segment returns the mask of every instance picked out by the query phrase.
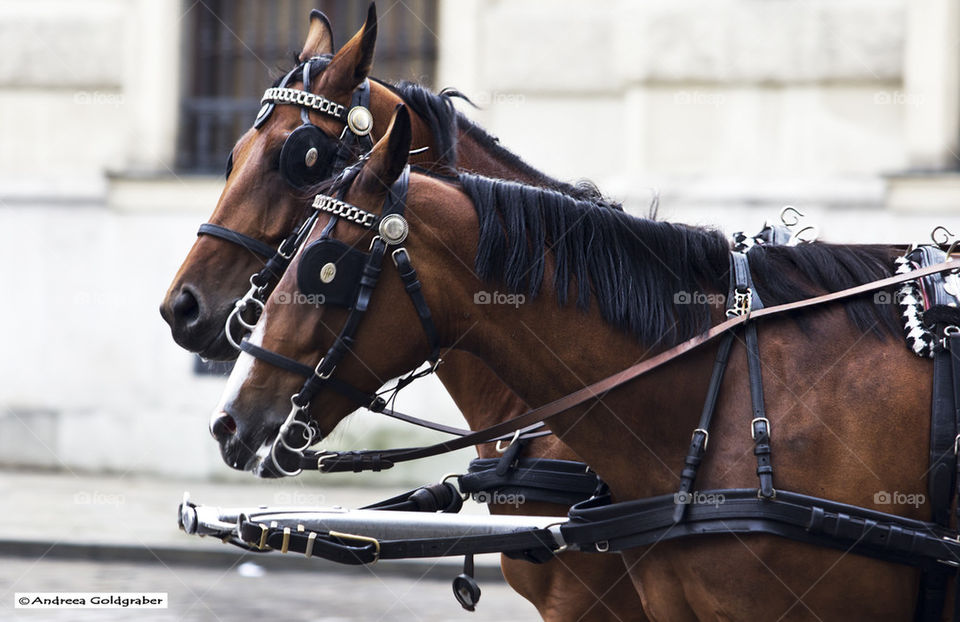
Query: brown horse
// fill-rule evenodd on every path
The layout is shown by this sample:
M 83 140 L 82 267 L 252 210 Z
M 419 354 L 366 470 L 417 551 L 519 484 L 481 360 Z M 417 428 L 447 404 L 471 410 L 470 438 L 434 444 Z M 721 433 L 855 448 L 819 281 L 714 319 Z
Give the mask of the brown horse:
M 406 100 L 414 111 L 412 122 L 413 147 L 429 149 L 411 158 L 423 166 L 450 171 L 453 166 L 551 187 L 584 197 L 592 195 L 589 189 L 575 188 L 544 176 L 498 144 L 492 136 L 455 112 L 448 98 L 435 95 L 416 85 L 404 84 L 393 87 L 371 79 L 370 98 L 374 135 L 382 135 L 397 104 Z M 280 149 L 291 132 L 301 124 L 299 107 L 280 105 L 259 129 L 250 129 L 239 140 L 231 155 L 232 165 L 225 188 L 210 221 L 276 246 L 305 218 L 303 194 L 288 186 L 277 169 Z M 235 301 L 247 290 L 250 276 L 263 266 L 260 258 L 239 245 L 206 235 L 199 237 L 176 276 L 160 309 L 179 345 L 213 359 L 233 358 L 237 353 L 225 338 L 224 326 Z M 640 604 L 619 560 L 571 553 L 540 566 L 503 558 L 502 568 L 511 587 L 532 602 L 546 620 L 644 620 Z M 521 413 L 527 406 L 483 364 L 470 354 L 450 350 L 437 374 L 473 429 Z M 376 31 L 376 14 L 372 4 L 365 25 L 312 80 L 311 91 L 346 105 L 355 89 L 369 76 L 373 60 Z M 324 16 L 314 11 L 300 61 L 333 53 L 332 34 Z M 525 451 L 529 456 L 574 460 L 578 457 L 554 437 L 533 440 Z M 494 513 L 522 512 L 549 515 L 565 515 L 566 507 L 530 503 L 518 509 L 508 504 L 490 505 Z M 344 129 L 342 122 L 313 112 L 310 120 L 324 131 L 333 146 Z M 497 457 L 492 444 L 478 448 L 482 458 Z M 288 84 L 302 89 L 302 80 Z
M 404 243 L 416 269 L 443 344 L 456 344 L 483 359 L 530 405 L 542 405 L 627 367 L 718 322 L 722 310 L 704 304 L 678 305 L 677 292 L 722 295 L 727 289 L 729 245 L 714 231 L 634 218 L 535 188 L 462 174 L 459 184 L 421 174 L 412 174 L 405 206 L 411 232 Z M 809 311 L 799 317 L 774 317 L 759 324 L 767 409 L 772 426 L 774 479 L 777 487 L 919 519 L 929 517 L 929 504 L 906 502 L 919 495 L 894 495 L 892 505 L 878 505 L 878 491 L 921 492 L 926 489 L 931 367 L 892 337 L 897 321 L 890 307 L 857 300 Z M 729 534 L 659 544 L 622 553 L 652 620 L 908 620 L 914 612 L 919 572 L 915 569 L 769 536 Z M 551 420 L 549 426 L 608 482 L 617 501 L 675 492 L 682 462 L 704 398 L 716 345 L 697 350 L 655 372 Z M 812 244 L 793 248 L 758 248 L 749 253 L 758 293 L 769 306 L 890 276 L 894 248 Z M 386 265 L 350 351 L 334 372 L 337 379 L 367 391 L 423 362 L 430 348 L 396 270 Z M 740 347 L 731 359 L 698 485 L 702 489 L 756 486 L 746 356 Z M 289 411 L 289 398 L 300 389 L 301 378 L 242 355 L 219 407 L 237 424 L 234 436 L 220 439 L 222 447 L 270 443 Z M 327 350 L 346 318 L 344 309 L 280 305 L 271 298 L 251 341 L 313 366 Z M 406 165 L 410 131 L 400 114 L 389 139 L 382 139 L 362 167 L 329 193 L 345 191 L 344 200 L 378 214 L 387 190 Z M 326 388 L 312 397 L 308 412 L 324 434 L 355 408 L 348 400 Z M 474 294 L 498 286 L 528 296 L 520 305 L 474 304 Z M 372 233 L 342 220 L 328 234 L 345 243 L 366 250 Z M 296 260 L 277 287 L 288 295 L 296 289 Z

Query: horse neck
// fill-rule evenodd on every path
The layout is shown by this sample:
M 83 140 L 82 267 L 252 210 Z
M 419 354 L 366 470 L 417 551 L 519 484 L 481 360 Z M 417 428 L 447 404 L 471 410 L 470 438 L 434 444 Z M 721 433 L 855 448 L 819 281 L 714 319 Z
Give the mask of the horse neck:
M 661 371 L 612 392 L 598 402 L 589 402 L 547 422 L 554 432 L 618 491 L 632 486 L 636 472 L 649 473 L 644 482 L 649 491 L 659 491 L 674 485 L 676 465 L 671 459 L 683 454 L 705 394 L 713 348 L 708 348 L 671 367 L 671 371 Z M 572 306 L 558 307 L 552 294 L 545 292 L 537 300 L 523 305 L 515 313 L 499 312 L 477 326 L 475 339 L 466 347 L 473 348 L 501 377 L 510 379 L 512 389 L 532 406 L 539 406 L 560 398 L 635 364 L 653 353 L 634 339 L 606 323 L 595 310 L 586 314 Z M 638 470 L 630 474 L 621 467 L 625 455 Z M 677 391 L 678 381 L 682 378 L 683 391 Z M 619 482 L 624 476 L 629 484 Z
M 533 408 L 554 400 L 630 366 L 656 352 L 601 319 L 595 301 L 587 313 L 570 304 L 559 307 L 549 279 L 538 296 L 518 304 L 475 304 L 476 293 L 497 290 L 497 285 L 479 280 L 472 272 L 477 222 L 472 206 L 464 195 L 440 197 L 445 209 L 419 210 L 433 231 L 443 233 L 419 238 L 430 250 L 417 248 L 418 269 L 443 341 L 478 357 L 524 402 Z M 617 456 L 636 456 L 636 465 L 652 475 L 643 481 L 653 487 L 675 485 L 675 466 L 657 456 L 683 455 L 706 392 L 714 348 L 710 346 L 663 371 L 631 383 L 627 389 L 614 391 L 603 399 L 603 404 L 589 403 L 547 422 L 560 439 L 612 484 L 623 471 L 617 468 Z M 683 391 L 676 390 L 677 366 L 692 370 L 684 379 Z M 500 421 L 517 415 L 492 412 Z M 454 260 L 449 249 L 458 249 Z M 646 445 L 658 447 L 653 454 Z

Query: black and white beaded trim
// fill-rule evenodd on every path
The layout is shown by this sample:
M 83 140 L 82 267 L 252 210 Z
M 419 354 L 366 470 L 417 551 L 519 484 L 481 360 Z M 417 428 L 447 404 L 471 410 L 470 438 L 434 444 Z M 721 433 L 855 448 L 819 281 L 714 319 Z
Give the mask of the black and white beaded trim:
M 754 246 L 758 244 L 758 236 L 751 237 L 741 231 L 733 233 L 732 239 L 733 241 L 733 248 L 735 252 L 744 253 L 746 252 Z
M 924 309 L 922 293 L 918 281 L 910 281 L 903 284 L 898 290 L 896 300 L 903 325 L 905 338 L 909 347 L 914 353 L 923 358 L 932 358 L 934 354 L 935 338 L 933 334 L 924 324 L 922 319 Z M 917 268 L 907 257 L 899 257 L 895 260 L 896 268 L 895 273 L 899 275 L 909 273 Z

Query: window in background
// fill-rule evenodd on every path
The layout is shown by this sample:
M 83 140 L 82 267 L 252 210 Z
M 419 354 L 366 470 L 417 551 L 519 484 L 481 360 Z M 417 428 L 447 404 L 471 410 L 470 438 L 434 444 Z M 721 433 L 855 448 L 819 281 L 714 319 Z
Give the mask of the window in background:
M 342 46 L 363 25 L 368 3 L 354 0 L 204 0 L 191 5 L 185 3 L 186 14 L 183 20 L 183 76 L 177 156 L 177 170 L 190 173 L 222 173 L 227 154 L 241 134 L 250 127 L 259 107 L 259 99 L 263 92 L 282 72 L 291 68 L 306 36 L 310 10 L 315 7 L 325 12 L 333 25 L 336 46 Z M 390 82 L 402 79 L 418 81 L 431 87 L 436 65 L 437 0 L 405 0 L 378 5 L 378 33 L 373 74 Z

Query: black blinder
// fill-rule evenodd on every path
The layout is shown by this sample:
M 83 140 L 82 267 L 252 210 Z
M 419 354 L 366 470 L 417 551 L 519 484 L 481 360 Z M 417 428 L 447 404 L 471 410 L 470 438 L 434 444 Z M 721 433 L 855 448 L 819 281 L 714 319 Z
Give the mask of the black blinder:
M 298 286 L 301 292 L 308 296 L 322 296 L 321 304 L 349 308 L 354 305 L 359 287 L 364 266 L 368 260 L 368 254 L 353 248 L 337 240 L 329 239 L 321 239 L 314 242 L 304 249 L 299 265 L 297 275 Z
M 286 181 L 292 186 L 299 189 L 315 184 L 329 177 L 332 171 L 335 152 L 333 141 L 314 125 L 304 124 L 292 132 L 287 138 L 282 147 L 280 157 L 280 171 Z

